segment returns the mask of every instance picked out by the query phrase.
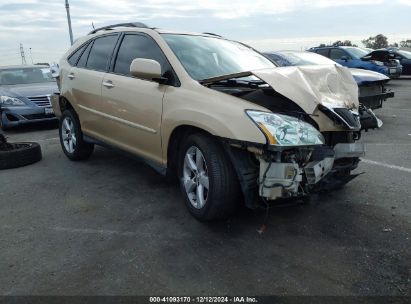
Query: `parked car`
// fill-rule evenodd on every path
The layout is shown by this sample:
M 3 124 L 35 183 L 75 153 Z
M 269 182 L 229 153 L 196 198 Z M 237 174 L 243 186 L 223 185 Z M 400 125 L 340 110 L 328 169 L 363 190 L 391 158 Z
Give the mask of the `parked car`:
M 349 173 L 359 164 L 359 157 L 364 154 L 364 145 L 357 141 L 361 134 L 358 109 L 358 88 L 349 71 L 338 66 L 278 67 L 261 54 L 246 45 L 211 34 L 197 34 L 168 31 L 148 27 L 140 23 L 129 23 L 100 28 L 77 40 L 60 61 L 58 83 L 61 92 L 52 96 L 53 109 L 60 118 L 59 134 L 63 151 L 68 158 L 75 161 L 89 158 L 95 144 L 114 147 L 143 158 L 159 172 L 178 179 L 187 206 L 192 215 L 201 220 L 208 220 L 225 217 L 232 213 L 241 201 L 251 208 L 282 198 L 305 198 L 309 193 L 343 185 L 356 176 Z
M 3 130 L 20 125 L 29 123 L 56 120 L 50 101 L 50 97 L 57 89 L 56 81 L 51 75 L 49 67 L 36 65 L 31 66 L 27 65 L 9 66 L 0 67 L 0 126 Z
M 387 90 L 385 84 L 391 79 L 380 73 L 366 70 L 350 68 L 349 70 L 354 78 L 359 88 L 359 101 L 368 108 L 373 109 L 381 108 L 384 101 L 394 97 L 394 93 Z M 280 66 L 293 66 L 316 65 L 332 65 L 337 63 L 321 55 L 309 52 L 291 51 L 277 51 L 275 52 L 268 52 L 264 53 L 265 56 Z
M 393 56 L 386 51 L 383 53 L 368 52 L 367 50 L 357 47 L 339 46 L 341 47 L 317 47 L 309 49 L 308 51 L 322 55 L 331 59 L 346 67 L 362 69 L 374 71 L 385 75 L 391 78 L 399 78 L 402 73 L 402 67 L 399 61 Z
M 410 51 L 402 50 L 398 48 L 388 48 L 387 50 L 391 52 L 395 55 L 395 58 L 399 60 L 403 68 L 402 71 L 402 75 L 411 75 L 411 53 Z

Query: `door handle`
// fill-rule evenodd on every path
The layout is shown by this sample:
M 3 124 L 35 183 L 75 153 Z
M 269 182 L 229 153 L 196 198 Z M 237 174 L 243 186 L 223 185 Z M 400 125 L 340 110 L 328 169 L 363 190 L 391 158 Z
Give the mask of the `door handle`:
M 70 73 L 70 75 L 69 73 L 67 77 L 70 79 L 74 79 L 75 77 L 76 76 L 72 73 Z
M 103 82 L 103 86 L 108 87 L 106 88 L 111 88 L 115 87 L 115 86 L 112 81 L 108 80 L 109 81 Z

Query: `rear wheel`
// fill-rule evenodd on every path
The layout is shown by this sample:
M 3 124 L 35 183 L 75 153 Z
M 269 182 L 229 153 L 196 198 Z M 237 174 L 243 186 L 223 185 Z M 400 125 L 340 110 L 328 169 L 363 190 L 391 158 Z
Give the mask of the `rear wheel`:
M 83 139 L 83 135 L 81 131 L 81 126 L 78 118 L 76 113 L 72 110 L 65 110 L 60 119 L 59 128 L 60 142 L 64 153 L 65 153 L 68 158 L 74 161 L 83 160 L 89 158 L 93 151 L 95 145 L 85 142 Z
M 184 197 L 187 208 L 193 216 L 200 220 L 212 220 L 225 218 L 234 212 L 241 197 L 239 185 L 234 169 L 224 150 L 214 138 L 203 134 L 195 134 L 188 137 L 183 143 L 179 155 L 179 177 L 181 190 Z

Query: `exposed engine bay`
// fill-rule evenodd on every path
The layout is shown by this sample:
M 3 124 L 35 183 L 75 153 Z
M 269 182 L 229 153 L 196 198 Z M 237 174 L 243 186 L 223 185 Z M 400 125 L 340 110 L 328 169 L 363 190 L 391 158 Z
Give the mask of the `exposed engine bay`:
M 279 198 L 302 197 L 311 192 L 313 186 L 316 184 L 332 170 L 335 157 L 331 154 L 316 160 L 313 156 L 314 149 L 309 147 L 298 149 L 292 151 L 276 152 L 282 154 L 282 157 L 275 153 L 258 157 L 260 163 L 259 180 L 259 195 L 267 199 L 272 200 Z

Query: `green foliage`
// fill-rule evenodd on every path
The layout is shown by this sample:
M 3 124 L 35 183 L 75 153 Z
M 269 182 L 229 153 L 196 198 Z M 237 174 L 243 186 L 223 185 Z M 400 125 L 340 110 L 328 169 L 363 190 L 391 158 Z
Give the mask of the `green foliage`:
M 387 37 L 382 34 L 379 34 L 373 37 L 370 37 L 367 39 L 362 40 L 362 44 L 363 43 L 365 47 L 375 49 L 385 48 L 388 47 L 388 41 Z
M 400 46 L 403 47 L 411 48 L 411 39 L 408 39 L 400 42 Z

